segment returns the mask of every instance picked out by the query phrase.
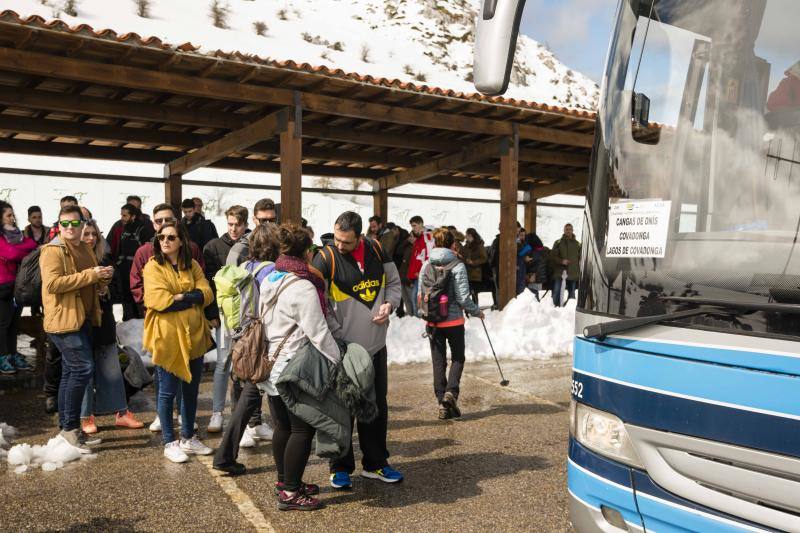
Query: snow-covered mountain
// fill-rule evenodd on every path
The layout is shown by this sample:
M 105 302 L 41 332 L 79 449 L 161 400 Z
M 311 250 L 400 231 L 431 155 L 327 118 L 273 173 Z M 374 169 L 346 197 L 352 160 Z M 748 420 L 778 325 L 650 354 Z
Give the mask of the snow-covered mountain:
M 36 14 L 48 19 L 59 18 L 70 24 L 87 23 L 97 30 L 109 28 L 121 33 L 135 32 L 143 36 L 155 36 L 171 44 L 190 42 L 201 47 L 200 51 L 239 51 L 277 60 L 289 60 L 333 67 L 360 74 L 391 78 L 470 93 L 475 91 L 471 81 L 474 26 L 479 0 L 110 0 L 8 0 L 2 4 L 24 16 Z M 595 109 L 599 87 L 594 81 L 562 64 L 545 46 L 526 36 L 520 36 L 507 97 L 574 108 Z

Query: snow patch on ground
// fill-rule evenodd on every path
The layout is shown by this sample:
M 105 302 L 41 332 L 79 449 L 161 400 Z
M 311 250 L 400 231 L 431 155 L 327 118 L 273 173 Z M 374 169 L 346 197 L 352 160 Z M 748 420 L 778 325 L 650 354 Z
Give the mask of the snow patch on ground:
M 50 439 L 46 445 L 30 445 L 26 443 L 22 443 L 11 446 L 11 442 L 16 438 L 17 432 L 15 428 L 5 423 L 0 423 L 0 458 L 5 458 L 9 466 L 14 468 L 14 473 L 21 474 L 39 466 L 44 471 L 52 471 L 62 468 L 68 463 L 81 458 L 81 453 L 75 448 L 71 446 L 64 440 L 58 437 Z M 10 446 L 9 450 L 5 449 Z
M 575 301 L 570 301 L 565 308 L 555 308 L 548 297 L 538 303 L 532 292 L 526 290 L 501 311 L 486 311 L 485 323 L 493 346 L 498 358 L 529 360 L 548 359 L 556 355 L 571 354 L 575 313 Z M 388 362 L 398 364 L 430 362 L 429 340 L 423 337 L 425 326 L 422 320 L 411 317 L 393 318 L 390 324 L 387 340 Z M 490 345 L 480 320 L 475 317 L 466 321 L 466 357 L 468 361 L 487 360 L 493 357 Z

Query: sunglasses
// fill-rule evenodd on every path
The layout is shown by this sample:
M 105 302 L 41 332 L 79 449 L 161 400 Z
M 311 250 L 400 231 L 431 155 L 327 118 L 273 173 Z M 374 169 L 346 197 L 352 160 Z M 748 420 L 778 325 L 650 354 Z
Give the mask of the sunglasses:
M 160 225 L 169 222 L 174 222 L 177 220 L 173 217 L 167 217 L 165 218 L 158 218 L 154 219 L 155 223 Z
M 256 218 L 256 219 L 260 225 L 263 225 L 269 223 L 275 223 L 277 219 L 275 218 Z
M 169 242 L 174 242 L 178 240 L 180 238 L 176 235 L 172 235 L 160 234 L 158 236 L 158 240 L 161 242 L 165 241 L 165 240 Z
M 76 228 L 80 226 L 84 222 L 80 220 L 60 220 L 59 223 L 61 227 L 66 228 L 70 227 Z

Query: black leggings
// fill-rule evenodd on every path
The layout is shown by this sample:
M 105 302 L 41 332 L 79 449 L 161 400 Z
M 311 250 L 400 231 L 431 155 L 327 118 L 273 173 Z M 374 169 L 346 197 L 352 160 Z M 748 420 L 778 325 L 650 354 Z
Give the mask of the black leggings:
M 21 313 L 21 307 L 17 307 L 14 302 L 14 282 L 0 285 L 0 356 L 11 355 L 17 352 L 17 334 L 16 321 Z
M 278 474 L 278 481 L 283 483 L 285 490 L 293 492 L 299 490 L 302 484 L 302 477 L 310 455 L 315 429 L 290 412 L 283 401 L 279 396 L 269 396 L 268 399 L 270 412 L 274 426 L 274 432 L 272 440 L 272 450 Z

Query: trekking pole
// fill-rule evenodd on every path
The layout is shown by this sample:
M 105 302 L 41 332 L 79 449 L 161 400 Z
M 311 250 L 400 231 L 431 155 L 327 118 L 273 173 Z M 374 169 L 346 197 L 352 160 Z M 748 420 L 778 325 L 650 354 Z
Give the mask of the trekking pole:
M 480 318 L 484 330 L 488 341 L 499 371 L 501 378 L 500 385 L 504 387 L 509 385 L 509 381 L 505 379 L 497 357 L 494 349 L 483 318 Z

